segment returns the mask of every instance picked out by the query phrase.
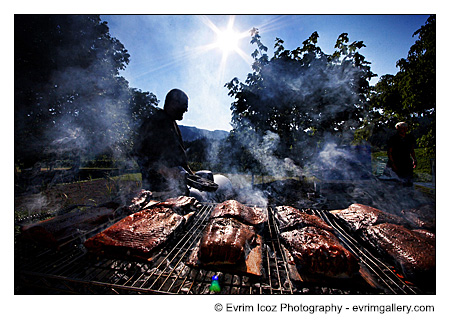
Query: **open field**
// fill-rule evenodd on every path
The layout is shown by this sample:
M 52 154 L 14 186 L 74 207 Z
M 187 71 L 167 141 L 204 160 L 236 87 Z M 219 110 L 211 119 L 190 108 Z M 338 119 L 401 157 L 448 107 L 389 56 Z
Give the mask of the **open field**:
M 132 192 L 141 189 L 141 177 L 140 173 L 131 173 L 114 176 L 105 169 L 98 169 L 86 168 L 82 171 L 87 175 L 86 180 L 76 181 L 69 181 L 65 183 L 38 184 L 34 186 L 32 191 L 27 193 L 19 191 L 16 186 L 14 204 L 16 215 L 27 215 L 47 212 L 51 213 L 72 205 L 97 205 L 121 196 L 123 197 Z M 277 181 L 294 180 L 302 180 L 297 177 L 282 177 L 229 173 L 221 173 L 229 179 L 236 190 L 249 188 L 253 186 L 262 186 Z M 418 161 L 418 167 L 415 171 L 415 182 L 432 182 L 431 163 L 429 157 L 425 156 L 423 150 L 417 149 L 416 153 Z M 381 175 L 387 160 L 386 152 L 374 152 L 372 155 L 372 170 L 374 175 Z M 95 178 L 90 175 L 93 171 L 102 173 L 103 177 Z M 48 170 L 41 169 L 42 174 L 48 172 Z M 61 172 L 68 171 L 62 169 L 53 171 Z M 302 179 L 309 183 L 313 179 Z M 20 175 L 20 170 L 15 171 Z

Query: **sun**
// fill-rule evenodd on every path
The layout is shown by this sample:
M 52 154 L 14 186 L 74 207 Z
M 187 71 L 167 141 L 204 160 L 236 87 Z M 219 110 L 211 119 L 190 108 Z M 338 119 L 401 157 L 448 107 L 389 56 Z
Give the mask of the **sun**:
M 241 33 L 235 32 L 232 28 L 228 28 L 224 30 L 218 30 L 216 33 L 217 38 L 216 42 L 216 46 L 225 54 L 227 55 L 231 53 L 232 52 L 238 52 L 240 48 L 239 47 L 239 41 L 242 37 Z
M 222 29 L 218 27 L 210 20 L 204 16 L 202 18 L 204 23 L 214 32 L 215 36 L 214 42 L 209 44 L 204 48 L 211 49 L 219 49 L 222 54 L 222 62 L 226 61 L 227 57 L 233 53 L 236 53 L 240 56 L 247 62 L 251 62 L 249 55 L 245 54 L 240 47 L 240 41 L 250 35 L 249 31 L 240 32 L 235 30 L 234 26 L 235 16 L 230 16 L 226 28 Z
M 202 51 L 206 52 L 211 50 L 219 52 L 221 55 L 221 60 L 218 66 L 218 80 L 222 82 L 226 70 L 228 69 L 227 62 L 233 54 L 238 54 L 249 66 L 252 62 L 251 56 L 247 54 L 240 48 L 242 39 L 250 37 L 250 31 L 239 32 L 234 27 L 235 16 L 230 16 L 227 24 L 225 28 L 220 28 L 213 23 L 207 16 L 200 16 L 203 23 L 213 31 L 214 35 L 212 42 L 202 46 Z M 233 65 L 234 67 L 237 61 L 233 61 Z

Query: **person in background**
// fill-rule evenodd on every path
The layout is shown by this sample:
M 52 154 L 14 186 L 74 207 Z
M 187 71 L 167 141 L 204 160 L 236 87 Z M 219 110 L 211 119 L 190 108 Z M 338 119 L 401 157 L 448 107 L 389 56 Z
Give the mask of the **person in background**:
M 187 174 L 194 174 L 188 165 L 186 152 L 180 130 L 176 121 L 182 120 L 184 115 L 188 110 L 188 96 L 182 91 L 178 89 L 172 89 L 166 96 L 163 109 L 157 109 L 155 113 L 145 121 L 138 130 L 135 144 L 134 153 L 142 175 L 142 187 L 151 191 L 156 195 L 160 192 L 162 196 L 168 197 L 172 197 L 189 194 L 186 179 Z
M 400 179 L 406 186 L 412 186 L 413 173 L 413 169 L 417 166 L 417 162 L 414 149 L 415 141 L 412 135 L 408 133 L 408 124 L 404 122 L 400 122 L 395 125 L 397 132 L 388 140 L 387 147 L 388 160 L 387 164 L 387 168 L 391 169 Z

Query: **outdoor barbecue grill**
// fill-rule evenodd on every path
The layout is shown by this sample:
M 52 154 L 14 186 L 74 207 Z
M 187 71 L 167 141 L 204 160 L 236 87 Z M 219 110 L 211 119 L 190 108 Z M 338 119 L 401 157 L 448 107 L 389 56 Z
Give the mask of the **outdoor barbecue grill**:
M 291 276 L 292 265 L 280 239 L 278 226 L 274 216 L 275 208 L 271 206 L 264 208 L 268 218 L 268 223 L 264 230 L 263 263 L 263 275 L 259 277 L 234 273 L 217 272 L 188 265 L 188 260 L 193 249 L 200 239 L 212 211 L 216 204 L 205 203 L 197 213 L 192 223 L 167 244 L 158 257 L 148 262 L 94 256 L 87 252 L 83 244 L 84 240 L 112 224 L 104 224 L 88 233 L 83 233 L 62 244 L 58 249 L 45 248 L 17 237 L 15 245 L 15 285 L 17 294 L 51 293 L 98 294 L 212 294 L 209 290 L 212 276 L 218 275 L 222 289 L 221 294 L 390 294 L 418 294 L 425 293 L 412 284 L 403 280 L 394 267 L 375 254 L 346 232 L 333 215 L 325 210 L 309 209 L 303 211 L 311 212 L 320 217 L 335 229 L 337 235 L 346 248 L 357 257 L 364 272 L 365 283 L 349 280 L 297 280 Z M 27 220 L 39 220 L 42 215 L 35 215 Z

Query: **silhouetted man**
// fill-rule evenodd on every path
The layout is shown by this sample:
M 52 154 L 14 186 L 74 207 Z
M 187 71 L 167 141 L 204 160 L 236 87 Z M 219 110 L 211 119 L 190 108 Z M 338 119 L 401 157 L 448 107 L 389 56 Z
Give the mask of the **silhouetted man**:
M 397 133 L 388 140 L 388 160 L 387 167 L 393 170 L 397 175 L 406 185 L 411 186 L 413 177 L 413 170 L 417 164 L 414 148 L 415 142 L 413 136 L 407 133 L 408 129 L 408 124 L 404 122 L 400 122 L 396 124 Z
M 143 188 L 155 192 L 162 192 L 167 196 L 187 195 L 189 193 L 186 182 L 186 173 L 193 174 L 188 165 L 186 153 L 179 127 L 175 121 L 183 119 L 183 115 L 188 111 L 188 96 L 182 91 L 178 89 L 172 89 L 166 96 L 163 109 L 158 109 L 139 129 L 134 151 L 142 174 Z

